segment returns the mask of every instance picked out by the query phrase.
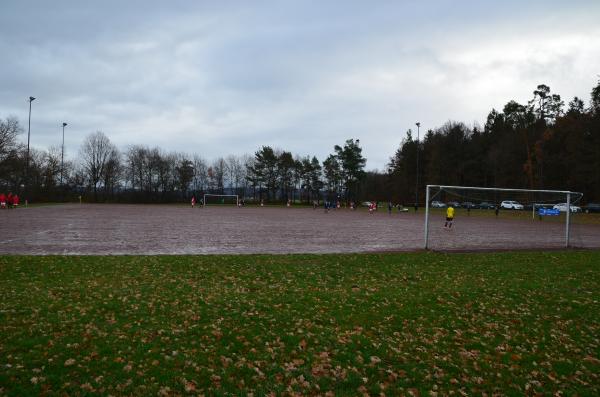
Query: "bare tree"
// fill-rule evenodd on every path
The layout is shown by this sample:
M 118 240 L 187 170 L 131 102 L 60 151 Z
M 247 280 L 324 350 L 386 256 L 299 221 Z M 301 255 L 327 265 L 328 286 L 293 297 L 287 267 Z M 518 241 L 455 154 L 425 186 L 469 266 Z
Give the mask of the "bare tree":
M 208 169 L 208 174 L 213 191 L 223 194 L 224 183 L 226 164 L 225 160 L 221 157 L 213 162 L 212 166 Z
M 73 186 L 79 193 L 85 188 L 86 184 L 86 170 L 82 164 L 74 164 L 72 173 L 69 177 L 69 185 Z
M 198 191 L 205 191 L 208 186 L 208 169 L 206 161 L 196 154 L 193 161 L 194 172 L 193 183 L 193 190 L 197 192 Z
M 183 154 L 179 154 L 176 167 L 175 166 L 177 180 L 177 184 L 185 198 L 186 196 L 194 177 L 194 162 L 188 159 L 187 155 Z
M 38 192 L 46 188 L 44 174 L 44 166 L 46 162 L 47 156 L 47 152 L 33 148 L 31 148 L 29 155 L 29 185 L 34 192 Z M 22 156 L 25 158 L 27 156 Z
M 139 145 L 129 146 L 125 155 L 125 170 L 126 178 L 131 184 L 131 188 L 135 191 L 137 186 L 139 191 L 143 191 L 144 179 L 144 167 L 146 156 L 148 149 Z
M 254 160 L 254 156 L 249 154 L 245 154 L 240 157 L 241 168 L 240 173 L 241 180 L 240 181 L 241 190 L 241 194 L 244 198 L 247 195 L 250 185 L 248 177 L 248 170 L 250 166 L 250 169 Z
M 114 190 L 119 184 L 123 170 L 121 159 L 121 155 L 117 148 L 113 146 L 113 150 L 110 152 L 102 177 L 102 182 L 104 186 L 104 192 L 105 196 L 114 195 Z
M 239 189 L 245 178 L 245 168 L 241 158 L 237 156 L 233 155 L 229 155 L 226 159 L 228 179 L 229 179 L 230 188 L 234 189 L 235 193 L 239 195 Z
M 61 153 L 60 148 L 55 146 L 50 148 L 47 152 L 43 153 L 43 159 L 41 165 L 41 175 L 42 179 L 41 181 L 42 185 L 45 189 L 50 190 L 54 189 L 57 185 L 59 178 L 61 167 L 60 169 L 61 160 Z
M 260 173 L 260 169 L 256 161 L 256 157 L 251 155 L 247 155 L 244 160 L 245 174 L 245 179 L 246 187 L 252 187 L 252 196 L 253 200 L 256 200 L 256 194 L 258 188 L 260 198 L 262 198 L 262 178 Z
M 97 192 L 99 184 L 105 173 L 107 165 L 116 148 L 110 141 L 108 137 L 101 131 L 98 131 L 87 136 L 82 145 L 80 152 L 83 167 L 90 186 L 92 187 L 94 194 L 94 200 L 97 201 Z
M 3 160 L 0 160 L 0 190 L 8 190 L 19 191 L 19 189 L 23 183 L 26 154 L 26 151 L 24 145 L 19 145 L 14 149 L 12 149 L 4 155 Z
M 18 121 L 17 117 L 8 117 L 4 120 L 0 120 L 0 161 L 4 160 L 9 152 L 16 148 L 16 138 L 23 130 Z
M 224 159 L 225 161 L 225 175 L 228 182 L 228 186 L 230 190 L 234 190 L 234 172 L 236 159 L 235 155 L 229 155 Z

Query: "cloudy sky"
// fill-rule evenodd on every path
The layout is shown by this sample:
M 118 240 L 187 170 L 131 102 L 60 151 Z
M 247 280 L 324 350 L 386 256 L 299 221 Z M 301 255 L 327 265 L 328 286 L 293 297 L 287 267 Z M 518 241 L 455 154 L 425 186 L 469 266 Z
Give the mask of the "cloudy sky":
M 382 169 L 416 120 L 426 129 L 438 127 L 449 120 L 483 124 L 488 112 L 514 99 L 525 104 L 538 84 L 546 83 L 567 102 L 575 95 L 589 102 L 589 93 L 600 77 L 600 1 L 399 1 L 33 1 L 1 0 L 0 11 L 0 117 L 17 116 L 26 130 L 20 139 L 27 141 L 28 96 L 36 97 L 32 109 L 31 144 L 38 149 L 60 144 L 62 121 L 68 122 L 65 142 L 68 156 L 75 156 L 85 135 L 100 129 L 121 148 L 141 144 L 201 155 L 209 160 L 230 154 L 253 153 L 263 144 L 302 155 L 316 155 L 322 160 L 347 138 L 360 138 L 368 169 Z

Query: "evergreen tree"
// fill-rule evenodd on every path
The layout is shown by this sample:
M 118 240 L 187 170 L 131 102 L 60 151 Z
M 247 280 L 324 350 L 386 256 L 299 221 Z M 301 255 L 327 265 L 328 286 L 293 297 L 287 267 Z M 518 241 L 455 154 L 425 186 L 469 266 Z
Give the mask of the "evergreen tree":
M 359 184 L 365 175 L 364 168 L 366 164 L 366 160 L 362 155 L 362 148 L 359 146 L 360 140 L 347 139 L 343 147 L 336 145 L 334 148 L 337 160 L 340 166 L 340 176 L 344 189 L 344 195 L 345 199 L 354 198 L 358 195 L 358 190 Z

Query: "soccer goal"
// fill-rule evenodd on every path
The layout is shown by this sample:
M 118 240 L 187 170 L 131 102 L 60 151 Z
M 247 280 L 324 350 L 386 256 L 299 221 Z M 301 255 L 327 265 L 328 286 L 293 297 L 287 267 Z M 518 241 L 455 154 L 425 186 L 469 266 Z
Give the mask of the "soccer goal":
M 577 205 L 583 195 L 578 192 L 553 190 L 543 190 L 496 188 L 457 186 L 427 185 L 426 190 L 424 237 L 424 249 L 504 249 L 535 248 L 556 248 L 573 246 L 572 232 L 573 218 L 581 209 Z M 454 213 L 454 222 L 450 223 L 445 220 L 449 213 Z M 448 206 L 454 209 L 448 212 Z
M 239 199 L 238 195 L 214 194 L 204 194 L 203 199 L 203 208 L 207 205 L 232 205 L 239 206 Z

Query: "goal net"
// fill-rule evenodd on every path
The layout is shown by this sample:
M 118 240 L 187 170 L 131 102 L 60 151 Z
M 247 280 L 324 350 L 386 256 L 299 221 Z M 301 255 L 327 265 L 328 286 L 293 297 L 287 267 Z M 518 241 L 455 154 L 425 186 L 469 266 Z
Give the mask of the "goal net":
M 203 206 L 210 205 L 219 205 L 238 206 L 239 202 L 238 195 L 232 195 L 210 194 L 204 194 L 203 199 Z
M 599 242 L 590 240 L 591 229 L 587 231 L 584 217 L 578 205 L 582 198 L 582 193 L 568 191 L 490 188 L 457 186 L 428 185 L 426 189 L 426 204 L 424 234 L 424 246 L 427 249 L 455 250 L 516 249 L 578 247 L 593 246 Z M 448 207 L 452 207 L 454 213 L 453 222 L 447 222 Z

